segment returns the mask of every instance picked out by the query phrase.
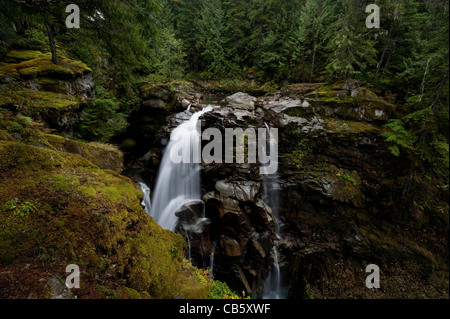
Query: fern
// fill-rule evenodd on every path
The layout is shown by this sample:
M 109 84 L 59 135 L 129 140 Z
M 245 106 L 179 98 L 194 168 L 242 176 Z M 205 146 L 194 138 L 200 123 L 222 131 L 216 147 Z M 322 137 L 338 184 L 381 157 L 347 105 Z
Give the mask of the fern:
M 389 120 L 385 127 L 390 130 L 380 135 L 384 137 L 386 142 L 391 144 L 388 149 L 394 156 L 399 157 L 401 148 L 409 150 L 413 150 L 414 148 L 415 137 L 414 137 L 406 130 L 402 121 L 397 119 L 392 119 L 394 120 Z

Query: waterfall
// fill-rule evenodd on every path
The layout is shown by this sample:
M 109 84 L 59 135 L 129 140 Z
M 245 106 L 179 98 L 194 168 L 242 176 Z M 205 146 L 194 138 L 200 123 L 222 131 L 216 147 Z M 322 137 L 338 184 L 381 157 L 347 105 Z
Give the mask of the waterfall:
M 273 267 L 270 272 L 265 282 L 265 288 L 263 296 L 264 299 L 282 299 L 281 282 L 281 274 L 278 259 L 278 248 L 274 245 L 272 249 L 273 259 Z
M 216 246 L 216 242 L 213 242 L 212 244 L 212 248 L 210 256 L 210 275 L 212 276 L 214 273 L 214 258 Z
M 190 238 L 188 233 L 186 234 L 188 245 L 188 260 L 191 261 L 191 243 Z
M 206 112 L 211 111 L 213 107 L 206 107 L 205 109 L 192 115 L 188 121 L 182 123 L 172 132 L 170 140 L 163 156 L 158 175 L 153 198 L 153 204 L 149 215 L 162 227 L 169 230 L 174 231 L 178 222 L 178 218 L 174 213 L 178 208 L 187 203 L 201 200 L 200 169 L 200 148 L 201 138 L 199 130 L 198 132 L 199 117 Z M 180 163 L 176 163 L 172 158 L 180 155 L 180 149 L 182 152 Z
M 150 189 L 145 183 L 140 182 L 138 183 L 144 195 L 144 199 L 141 204 L 141 205 L 145 207 L 146 212 L 150 215 L 151 208 Z
M 266 204 L 272 209 L 274 221 L 275 233 L 278 241 L 281 237 L 281 225 L 279 215 L 279 201 L 281 188 L 279 182 L 279 177 L 278 173 L 267 175 L 263 175 L 263 198 Z M 269 274 L 265 282 L 265 288 L 263 296 L 264 299 L 282 299 L 281 282 L 281 275 L 279 263 L 279 254 L 277 244 L 276 242 L 272 249 L 273 261 L 273 265 Z M 269 125 L 265 122 L 266 129 L 269 136 L 268 142 L 266 148 L 272 149 L 278 142 L 271 133 Z
M 279 181 L 279 177 L 278 172 L 270 175 L 266 174 L 263 175 L 263 195 L 265 203 L 271 208 L 274 216 L 275 232 L 278 239 L 280 235 L 280 227 L 279 208 L 280 186 Z M 275 148 L 278 141 L 274 137 L 270 130 L 269 125 L 265 122 L 266 129 L 269 136 L 267 148 L 271 149 Z

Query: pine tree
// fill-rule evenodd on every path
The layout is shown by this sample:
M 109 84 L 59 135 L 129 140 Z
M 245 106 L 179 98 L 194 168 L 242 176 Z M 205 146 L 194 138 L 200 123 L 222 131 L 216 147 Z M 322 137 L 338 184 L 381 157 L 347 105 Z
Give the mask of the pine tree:
M 281 2 L 275 2 L 271 4 L 270 9 L 272 15 L 265 28 L 264 35 L 255 51 L 254 58 L 255 63 L 258 68 L 264 71 L 267 80 L 271 80 L 275 79 L 279 80 L 288 78 L 290 76 L 292 51 L 293 49 L 289 42 L 295 27 L 298 22 L 298 17 L 302 2 L 297 0 L 289 0 Z
M 399 95 L 404 95 L 403 99 L 408 107 L 408 112 L 403 116 L 402 121 L 411 136 L 411 148 L 401 148 L 411 162 L 407 178 L 403 188 L 404 197 L 412 193 L 412 188 L 416 191 L 418 187 L 434 187 L 439 183 L 448 185 L 449 145 L 449 72 L 448 1 L 425 2 L 425 6 L 417 6 L 420 4 L 412 1 L 407 3 L 410 11 L 405 16 L 402 32 L 409 35 L 409 51 L 407 56 L 402 46 L 406 44 L 400 42 L 394 58 L 403 60 L 403 71 L 396 76 L 395 81 L 403 80 L 406 91 L 400 86 Z M 430 186 L 423 176 L 428 176 L 428 180 L 434 181 Z M 391 133 L 386 134 L 395 134 L 395 130 L 389 126 Z
M 194 22 L 200 19 L 199 9 L 203 0 L 180 0 L 172 3 L 172 7 L 175 18 L 174 22 L 175 28 L 175 35 L 177 39 L 182 39 L 184 50 L 189 67 L 190 70 L 196 73 L 200 70 L 199 52 L 198 51 L 196 45 L 198 39 L 199 33 Z
M 324 56 L 323 52 L 325 48 L 327 27 L 332 24 L 334 6 L 332 1 L 324 0 L 307 0 L 304 6 L 302 6 L 298 16 L 298 21 L 289 41 L 292 48 L 292 68 L 295 69 L 298 64 L 308 64 L 309 77 L 308 78 L 309 82 L 313 82 L 317 64 L 319 61 L 324 62 Z
M 181 79 L 185 72 L 185 54 L 182 40 L 176 38 L 175 31 L 175 22 L 176 18 L 173 10 L 172 1 L 166 0 L 161 2 L 162 8 L 154 16 L 155 25 L 158 29 L 158 33 L 155 38 L 150 41 L 150 46 L 153 51 L 152 57 L 153 73 L 160 75 L 162 81 L 171 81 L 174 79 Z
M 365 21 L 366 15 L 364 11 L 365 7 L 362 6 L 362 1 L 356 0 L 340 0 L 335 8 L 339 18 L 333 24 L 328 27 L 328 36 L 329 42 L 326 48 L 330 54 L 326 68 L 329 77 L 342 78 L 346 79 L 350 77 L 354 77 L 364 71 L 370 66 L 376 64 L 376 50 L 374 47 L 375 42 L 369 34 L 365 25 Z
M 193 22 L 198 33 L 196 47 L 199 57 L 201 60 L 202 70 L 209 74 L 216 76 L 225 76 L 232 72 L 233 67 L 229 60 L 227 46 L 225 16 L 221 0 L 203 0 L 199 9 L 199 19 Z

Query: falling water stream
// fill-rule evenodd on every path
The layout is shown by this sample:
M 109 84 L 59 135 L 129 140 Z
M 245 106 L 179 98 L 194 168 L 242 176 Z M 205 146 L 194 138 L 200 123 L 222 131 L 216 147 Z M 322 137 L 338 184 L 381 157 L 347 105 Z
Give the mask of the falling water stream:
M 146 212 L 150 215 L 151 208 L 151 204 L 150 193 L 151 193 L 150 189 L 145 183 L 139 182 L 139 185 L 144 195 L 144 199 L 141 204 L 141 205 L 145 207 Z
M 212 250 L 210 256 L 210 275 L 212 276 L 214 273 L 214 259 L 216 246 L 216 242 L 213 242 L 212 245 Z
M 266 203 L 272 210 L 274 221 L 276 240 L 279 240 L 281 235 L 281 230 L 279 214 L 279 204 L 280 192 L 279 175 L 275 173 L 273 174 L 269 174 L 263 175 L 263 182 L 264 186 L 263 197 Z M 272 247 L 273 265 L 265 282 L 265 288 L 263 296 L 264 299 L 279 299 L 283 298 L 283 292 L 281 286 L 281 275 L 279 263 L 279 253 L 277 243 Z M 269 125 L 265 123 L 268 135 L 270 136 L 267 148 L 272 149 L 277 146 L 276 143 L 278 142 L 274 135 L 271 132 Z
M 175 232 L 179 220 L 174 212 L 186 203 L 201 200 L 200 168 L 200 161 L 195 160 L 200 150 L 201 137 L 198 127 L 200 116 L 214 108 L 209 106 L 201 111 L 193 114 L 188 121 L 182 122 L 172 133 L 162 159 L 153 196 L 153 203 L 150 199 L 150 188 L 143 183 L 139 183 L 140 187 L 144 194 L 144 199 L 142 203 L 149 215 L 162 227 Z M 280 240 L 279 199 L 280 188 L 278 173 L 263 176 L 264 192 L 263 196 L 266 203 L 272 210 L 274 218 L 276 238 Z M 273 266 L 265 283 L 264 299 L 282 299 L 281 276 L 279 262 L 279 253 L 277 243 L 272 247 Z M 271 133 L 270 127 L 266 123 L 267 133 L 270 137 L 266 147 L 271 149 L 276 146 L 277 141 Z M 214 259 L 216 244 L 214 241 L 210 257 L 210 272 L 213 276 L 214 268 Z M 173 161 L 173 155 L 179 155 L 181 149 L 183 159 L 179 162 Z M 188 258 L 191 259 L 190 244 Z M 203 223 L 205 218 L 201 218 L 198 222 Z M 186 240 L 190 241 L 189 233 Z
M 150 214 L 161 227 L 169 230 L 174 231 L 178 222 L 178 217 L 173 213 L 183 205 L 193 201 L 197 201 L 201 200 L 200 170 L 199 157 L 201 137 L 198 129 L 199 117 L 205 113 L 212 110 L 212 107 L 206 107 L 201 111 L 193 114 L 189 120 L 179 125 L 172 133 L 161 163 L 153 196 L 153 202 Z M 180 149 L 182 152 L 182 159 L 180 163 L 175 163 L 172 157 L 180 154 Z

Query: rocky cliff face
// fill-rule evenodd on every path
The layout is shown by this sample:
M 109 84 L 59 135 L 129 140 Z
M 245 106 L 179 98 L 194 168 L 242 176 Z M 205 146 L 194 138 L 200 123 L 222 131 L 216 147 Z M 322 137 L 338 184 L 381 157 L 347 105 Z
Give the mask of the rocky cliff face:
M 355 82 L 351 81 L 327 86 L 294 85 L 284 89 L 281 95 L 259 99 L 258 106 L 266 118 L 280 128 L 280 172 L 282 195 L 280 211 L 285 233 L 279 244 L 283 261 L 280 267 L 287 276 L 285 284 L 289 286 L 289 297 L 304 297 L 303 292 L 307 284 L 317 297 L 396 297 L 427 296 L 418 287 L 422 285 L 430 296 L 448 293 L 439 282 L 442 271 L 448 267 L 448 260 L 442 259 L 448 244 L 446 240 L 440 246 L 431 243 L 439 237 L 444 238 L 449 229 L 438 225 L 448 225 L 448 216 L 418 215 L 410 204 L 402 200 L 402 189 L 408 170 L 408 162 L 404 157 L 396 158 L 388 151 L 387 146 L 380 134 L 384 131 L 383 125 L 396 110 L 396 106 Z M 371 263 L 378 264 L 383 271 L 386 289 L 371 291 L 364 287 L 365 267 Z M 419 273 L 421 279 L 413 283 L 407 281 Z M 423 236 L 426 227 L 430 233 Z
M 375 297 L 392 298 L 448 296 L 448 270 L 448 216 L 421 210 L 402 199 L 402 189 L 409 167 L 408 159 L 393 157 L 380 134 L 385 130 L 383 126 L 396 111 L 396 105 L 353 80 L 330 85 L 314 84 L 298 84 L 285 87 L 277 94 L 256 98 L 241 94 L 225 99 L 220 107 L 202 115 L 202 128 L 217 128 L 223 133 L 225 128 L 264 128 L 266 124 L 279 129 L 279 169 L 281 193 L 279 212 L 281 223 L 281 237 L 276 239 L 273 212 L 263 199 L 264 188 L 258 164 L 202 164 L 202 188 L 206 216 L 211 222 L 202 233 L 190 237 L 191 257 L 198 266 L 208 267 L 214 250 L 214 275 L 237 291 L 244 290 L 253 297 L 261 297 L 264 290 L 264 282 L 272 265 L 272 246 L 279 247 L 282 282 L 290 298 L 312 297 L 330 298 Z M 365 267 L 374 262 L 382 269 L 385 288 L 374 291 L 365 288 Z M 159 131 L 158 139 L 168 138 L 172 129 L 191 115 L 186 111 L 168 117 L 165 127 Z M 152 165 L 157 165 L 160 151 L 156 148 L 151 151 Z

